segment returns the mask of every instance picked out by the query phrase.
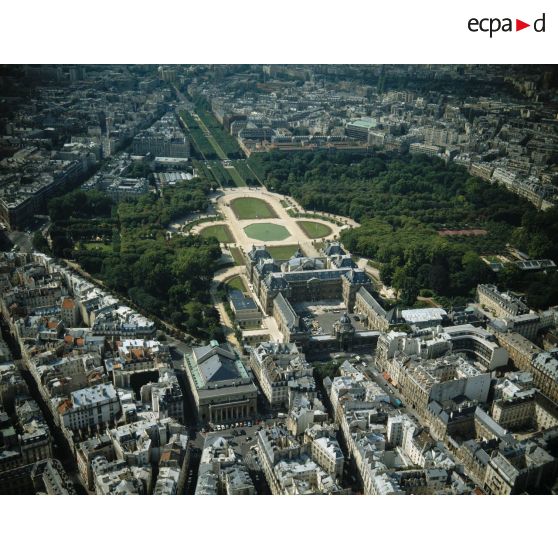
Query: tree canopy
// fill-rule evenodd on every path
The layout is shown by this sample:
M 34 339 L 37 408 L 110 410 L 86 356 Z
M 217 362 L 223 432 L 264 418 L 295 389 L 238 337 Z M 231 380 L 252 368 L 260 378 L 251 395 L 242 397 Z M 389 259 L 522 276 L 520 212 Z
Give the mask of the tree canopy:
M 402 303 L 411 305 L 421 290 L 427 289 L 442 297 L 471 297 L 477 284 L 488 281 L 508 284 L 512 288 L 527 287 L 525 279 L 512 281 L 505 274 L 499 279 L 479 256 L 503 253 L 509 242 L 534 258 L 550 258 L 558 261 L 558 245 L 552 240 L 558 238 L 558 209 L 540 213 L 527 201 L 501 187 L 471 176 L 460 166 L 424 156 L 342 151 L 283 152 L 273 151 L 251 155 L 249 165 L 272 190 L 292 196 L 308 210 L 320 210 L 350 217 L 361 223 L 360 227 L 342 232 L 341 239 L 350 251 L 373 260 L 380 267 L 382 280 L 399 292 Z M 551 274 L 538 278 L 551 296 L 531 295 L 528 301 L 537 307 L 558 297 Z M 480 236 L 441 236 L 441 229 L 469 230 L 473 228 L 483 229 Z
M 210 305 L 209 286 L 221 254 L 219 244 L 215 239 L 196 236 L 169 236 L 166 229 L 170 222 L 191 213 L 206 209 L 210 185 L 204 180 L 196 179 L 167 188 L 160 193 L 150 193 L 137 199 L 117 203 L 101 193 L 93 191 L 74 191 L 51 201 L 49 208 L 52 221 L 51 234 L 54 255 L 74 259 L 88 272 L 98 277 L 110 288 L 127 296 L 147 312 L 170 322 L 194 335 L 207 338 L 220 337 L 219 317 Z

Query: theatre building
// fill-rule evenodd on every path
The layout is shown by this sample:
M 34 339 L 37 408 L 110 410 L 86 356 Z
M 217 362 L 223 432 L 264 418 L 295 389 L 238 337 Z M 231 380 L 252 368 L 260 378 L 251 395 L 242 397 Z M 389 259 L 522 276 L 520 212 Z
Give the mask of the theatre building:
M 211 341 L 209 345 L 192 348 L 184 357 L 187 377 L 195 400 L 199 422 L 204 423 L 210 422 L 219 424 L 254 418 L 256 412 L 257 390 L 251 379 L 250 375 L 239 358 L 228 343 L 220 344 L 216 341 Z

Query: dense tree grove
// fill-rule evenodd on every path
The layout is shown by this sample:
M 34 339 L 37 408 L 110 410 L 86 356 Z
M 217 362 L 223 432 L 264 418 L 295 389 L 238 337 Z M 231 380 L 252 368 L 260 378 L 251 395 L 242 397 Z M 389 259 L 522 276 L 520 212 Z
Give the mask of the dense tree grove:
M 521 200 L 504 189 L 486 184 L 480 180 L 469 176 L 465 169 L 454 164 L 446 165 L 442 160 L 410 155 L 400 156 L 381 153 L 315 151 L 290 153 L 275 152 L 253 155 L 249 161 L 251 166 L 262 169 L 268 186 L 271 190 L 293 195 L 306 209 L 336 212 L 360 221 L 364 218 L 391 216 L 407 216 L 419 219 L 422 223 L 442 227 L 453 227 L 485 220 L 512 225 L 519 224 L 524 213 L 531 205 L 525 200 Z M 493 214 L 497 206 L 498 214 Z
M 103 193 L 96 191 L 89 191 L 75 190 L 63 195 L 55 198 L 49 201 L 48 207 L 50 216 L 53 222 L 62 221 L 67 219 L 71 216 L 77 218 L 82 217 L 87 218 L 106 217 L 111 215 L 112 203 L 111 199 Z
M 555 274 L 526 275 L 506 272 L 496 276 L 479 256 L 503 253 L 508 242 L 535 258 L 547 257 L 558 261 L 558 247 L 552 239 L 558 238 L 558 211 L 539 212 L 527 201 L 500 187 L 471 176 L 461 167 L 428 157 L 379 153 L 317 151 L 289 153 L 275 152 L 251 155 L 249 164 L 272 190 L 291 195 L 307 209 L 325 211 L 351 217 L 363 226 L 343 233 L 342 240 L 351 252 L 370 258 L 379 264 L 382 279 L 397 291 L 403 304 L 412 304 L 421 290 L 432 291 L 438 296 L 456 298 L 470 297 L 477 283 L 495 280 L 504 287 L 526 290 L 530 304 L 539 307 L 558 301 Z M 438 231 L 445 229 L 480 228 L 488 232 L 482 236 L 441 236 Z M 529 278 L 539 283 L 537 293 L 529 284 Z
M 211 338 L 221 336 L 218 314 L 210 303 L 209 286 L 221 253 L 219 245 L 214 238 L 205 239 L 197 236 L 167 238 L 166 228 L 171 221 L 192 212 L 204 210 L 207 204 L 208 183 L 198 179 L 166 189 L 160 194 L 150 193 L 136 200 L 117 203 L 100 193 L 76 191 L 51 201 L 50 205 L 52 250 L 55 256 L 74 259 L 87 271 L 98 277 L 111 289 L 126 295 L 146 311 L 174 324 L 197 336 Z
M 35 251 L 48 254 L 50 251 L 50 249 L 47 241 L 41 232 L 38 231 L 34 233 L 32 240 L 32 244 Z
M 460 243 L 448 240 L 417 220 L 409 217 L 392 217 L 385 219 L 375 218 L 363 220 L 362 226 L 343 234 L 343 241 L 349 250 L 358 254 L 363 254 L 381 264 L 381 279 L 400 293 L 402 302 L 407 305 L 413 304 L 420 291 L 427 289 L 446 297 L 468 296 L 478 283 L 495 281 L 495 275 L 474 250 L 469 249 L 466 243 Z

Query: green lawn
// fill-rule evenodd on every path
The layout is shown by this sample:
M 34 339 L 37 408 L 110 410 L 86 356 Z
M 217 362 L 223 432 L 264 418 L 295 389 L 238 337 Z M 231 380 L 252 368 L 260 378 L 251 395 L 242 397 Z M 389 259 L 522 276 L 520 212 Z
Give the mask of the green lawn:
M 328 226 L 324 224 L 308 221 L 297 221 L 297 223 L 309 239 L 313 239 L 322 238 L 332 233 L 332 229 Z
M 201 130 L 205 140 L 209 143 L 219 158 L 224 159 L 226 158 L 226 155 L 205 124 L 201 118 L 196 113 L 197 118 L 194 116 L 193 118 L 195 122 L 199 127 L 200 131 Z
M 81 249 L 95 251 L 108 252 L 112 251 L 112 244 L 106 244 L 102 242 L 87 242 L 80 244 Z
M 264 201 L 257 198 L 246 197 L 244 198 L 236 198 L 230 203 L 231 207 L 238 219 L 254 219 L 277 218 L 277 215 L 271 206 Z
M 249 166 L 245 160 L 237 160 L 233 163 L 235 168 L 239 175 L 242 179 L 245 184 L 249 186 L 256 186 L 260 184 L 258 178 Z
M 223 167 L 221 161 L 214 161 L 209 164 L 210 170 L 213 175 L 217 181 L 221 186 L 230 187 L 234 186 L 234 182 L 231 175 Z
M 285 245 L 283 246 L 267 246 L 266 249 L 274 259 L 279 260 L 286 260 L 291 258 L 295 253 L 300 246 L 294 245 Z
M 229 288 L 238 290 L 242 292 L 247 292 L 246 284 L 240 275 L 236 275 L 226 282 L 226 283 Z
M 203 229 L 200 232 L 200 236 L 205 238 L 210 237 L 215 237 L 221 243 L 230 243 L 234 242 L 234 238 L 228 226 L 226 225 L 219 224 L 217 225 L 213 225 Z
M 214 148 L 205 135 L 199 124 L 189 112 L 185 111 L 181 111 L 180 116 L 183 123 L 186 128 L 195 149 L 203 158 L 214 159 L 218 156 Z
M 241 251 L 239 248 L 234 247 L 230 248 L 231 257 L 232 256 L 234 260 L 236 265 L 244 265 L 245 261 Z
M 218 154 L 223 159 L 236 157 L 240 155 L 240 151 L 238 143 L 228 132 L 224 131 L 221 125 L 212 113 L 199 108 L 196 111 L 198 117 L 199 117 L 202 128 L 210 133 L 214 142 L 218 145 Z
M 228 172 L 233 180 L 237 187 L 246 187 L 246 183 L 240 175 L 236 168 L 234 167 L 230 167 L 223 170 L 228 171 Z
M 279 241 L 288 238 L 290 235 L 289 231 L 283 226 L 265 222 L 263 223 L 257 223 L 249 225 L 244 228 L 244 231 L 249 238 L 266 242 L 271 241 Z
M 225 159 L 227 158 L 225 153 L 224 152 L 221 148 L 219 144 L 215 139 L 211 133 L 209 131 L 209 133 L 206 137 L 209 142 L 217 154 L 221 159 Z

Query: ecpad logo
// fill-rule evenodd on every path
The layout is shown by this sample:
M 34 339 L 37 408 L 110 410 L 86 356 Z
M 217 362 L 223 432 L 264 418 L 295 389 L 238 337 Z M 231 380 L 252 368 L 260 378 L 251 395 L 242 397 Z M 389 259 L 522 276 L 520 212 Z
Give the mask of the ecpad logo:
M 476 18 L 471 18 L 468 22 L 468 29 L 472 32 L 488 32 L 491 39 L 493 34 L 500 31 L 503 32 L 512 32 L 513 30 L 512 18 L 484 18 L 480 19 Z M 532 27 L 536 33 L 545 32 L 545 13 L 543 13 L 541 17 L 535 20 Z M 516 18 L 515 21 L 515 31 L 517 32 L 532 26 L 530 24 Z

